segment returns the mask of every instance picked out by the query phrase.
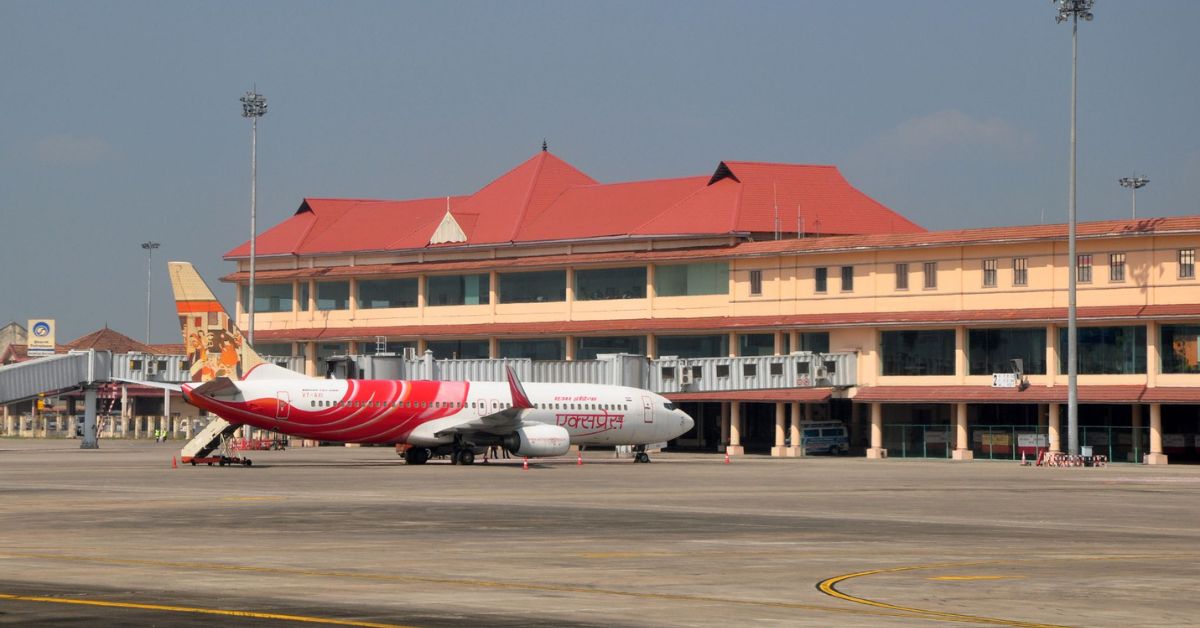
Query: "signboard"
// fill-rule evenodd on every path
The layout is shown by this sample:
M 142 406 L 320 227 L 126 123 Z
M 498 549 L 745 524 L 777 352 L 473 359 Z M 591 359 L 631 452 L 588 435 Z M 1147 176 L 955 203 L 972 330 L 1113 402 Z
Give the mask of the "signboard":
M 55 321 L 51 319 L 29 319 L 28 324 L 28 356 L 40 356 L 51 355 L 55 353 Z
M 992 388 L 1017 388 L 1019 384 L 1019 379 L 1015 373 L 994 373 L 993 375 Z
M 1017 433 L 1017 443 L 1019 448 L 1048 448 L 1048 435 L 1036 433 Z

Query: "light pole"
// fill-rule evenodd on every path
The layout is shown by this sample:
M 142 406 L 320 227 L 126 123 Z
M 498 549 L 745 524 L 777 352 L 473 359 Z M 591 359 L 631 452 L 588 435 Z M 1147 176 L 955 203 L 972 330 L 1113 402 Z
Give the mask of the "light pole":
M 147 273 L 146 322 L 145 342 L 148 346 L 150 342 L 151 310 L 151 289 L 152 267 L 152 256 L 153 250 L 160 247 L 160 243 L 148 241 L 141 244 L 141 248 L 147 251 L 147 259 L 148 269 Z
M 250 118 L 252 122 L 250 221 L 250 269 L 247 304 L 248 320 L 248 333 L 247 342 L 253 347 L 254 341 L 256 238 L 256 147 L 257 119 L 266 114 L 267 110 L 266 98 L 252 89 L 241 98 L 243 117 Z
M 1089 22 L 1093 19 L 1092 8 L 1095 0 L 1052 0 L 1057 6 L 1056 22 L 1072 21 L 1072 64 L 1069 177 L 1068 296 L 1068 452 L 1072 455 L 1079 455 L 1078 428 L 1077 305 L 1076 203 L 1076 114 L 1077 92 L 1077 36 L 1079 18 Z
M 1124 177 L 1119 179 L 1119 184 L 1123 187 L 1131 189 L 1132 193 L 1132 219 L 1136 219 L 1136 191 L 1141 188 L 1146 186 L 1150 180 L 1144 176 L 1139 176 L 1135 173 L 1133 177 Z

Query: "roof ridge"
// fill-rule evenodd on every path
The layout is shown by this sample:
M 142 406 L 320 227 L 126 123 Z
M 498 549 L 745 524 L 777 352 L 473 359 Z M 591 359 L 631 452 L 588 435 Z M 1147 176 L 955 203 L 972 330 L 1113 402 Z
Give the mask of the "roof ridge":
M 662 210 L 638 225 L 634 231 L 639 231 L 652 222 L 656 220 L 685 202 L 708 189 L 712 184 L 699 186 L 698 188 Z M 679 179 L 698 178 L 703 179 L 705 175 L 700 175 L 696 177 L 685 177 Z
M 514 222 L 512 230 L 509 236 L 509 242 L 515 241 L 523 223 L 536 186 L 546 162 L 550 155 L 549 151 L 543 150 L 538 153 L 535 157 L 537 161 L 522 201 L 520 205 L 520 210 Z

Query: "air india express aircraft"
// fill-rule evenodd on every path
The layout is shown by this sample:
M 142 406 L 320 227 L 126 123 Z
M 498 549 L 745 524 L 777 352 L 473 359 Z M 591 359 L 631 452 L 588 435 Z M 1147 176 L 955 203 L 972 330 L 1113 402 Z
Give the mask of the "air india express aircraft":
M 186 401 L 232 422 L 301 438 L 356 443 L 409 445 L 404 454 L 407 464 L 423 464 L 433 456 L 448 455 L 454 464 L 469 464 L 487 448 L 496 444 L 521 457 L 552 457 L 565 455 L 570 445 L 633 445 L 636 462 L 650 462 L 644 445 L 668 441 L 692 429 L 694 420 L 664 397 L 649 391 L 630 387 L 568 383 L 521 383 L 509 367 L 506 382 L 315 379 L 266 362 L 244 341 L 240 331 L 190 262 L 169 262 L 169 271 L 188 357 L 192 382 L 179 387 Z

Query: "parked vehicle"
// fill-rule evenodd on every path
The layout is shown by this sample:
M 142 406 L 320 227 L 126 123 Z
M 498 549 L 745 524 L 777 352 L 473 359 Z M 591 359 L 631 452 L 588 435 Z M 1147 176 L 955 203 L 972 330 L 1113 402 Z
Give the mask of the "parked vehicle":
M 849 452 L 849 436 L 847 428 L 843 423 L 836 421 L 800 423 L 802 447 L 805 455 L 820 454 L 841 455 Z

